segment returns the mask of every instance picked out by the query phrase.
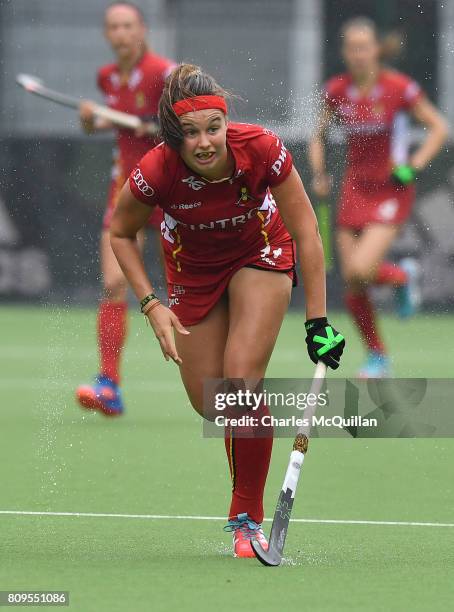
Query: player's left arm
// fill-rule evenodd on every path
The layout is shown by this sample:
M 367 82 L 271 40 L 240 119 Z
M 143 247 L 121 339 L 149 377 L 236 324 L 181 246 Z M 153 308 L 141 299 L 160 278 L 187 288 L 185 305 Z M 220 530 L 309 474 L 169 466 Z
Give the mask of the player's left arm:
M 317 219 L 298 172 L 293 166 L 288 176 L 277 186 L 271 188 L 285 226 L 296 244 L 297 252 L 302 274 L 306 305 L 306 322 L 305 326 L 307 334 L 306 340 L 309 357 L 316 363 L 320 360 L 333 369 L 337 368 L 345 346 L 345 338 L 329 324 L 326 315 L 326 278 L 323 247 L 318 228 Z
M 276 201 L 280 214 L 289 233 L 295 242 L 300 263 L 305 291 L 307 320 L 326 316 L 325 266 L 323 248 L 318 228 L 317 219 L 298 172 L 293 166 L 291 172 L 282 183 L 271 188 L 272 194 Z
M 410 160 L 410 164 L 417 172 L 424 169 L 439 152 L 447 139 L 448 135 L 448 125 L 446 121 L 435 106 L 425 97 L 420 97 L 411 108 L 410 112 L 415 119 L 428 131 L 422 143 L 413 154 Z

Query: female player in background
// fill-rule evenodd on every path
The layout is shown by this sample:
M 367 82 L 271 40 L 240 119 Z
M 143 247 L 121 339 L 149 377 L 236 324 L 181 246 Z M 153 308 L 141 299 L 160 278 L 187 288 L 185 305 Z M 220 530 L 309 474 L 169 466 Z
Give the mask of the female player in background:
M 289 301 L 295 272 L 293 240 L 300 260 L 306 299 L 306 340 L 310 357 L 315 363 L 319 358 L 317 353 L 328 336 L 334 339 L 321 359 L 336 369 L 345 343 L 343 337 L 331 328 L 326 318 L 324 257 L 315 216 L 291 157 L 279 138 L 267 130 L 255 125 L 227 123 L 226 94 L 211 77 L 195 66 L 184 64 L 174 70 L 168 79 L 161 99 L 159 114 L 164 143 L 156 147 L 142 159 L 123 188 L 111 223 L 111 245 L 120 265 L 152 326 L 164 356 L 178 364 L 183 382 L 194 409 L 206 418 L 214 418 L 210 407 L 203 406 L 203 380 L 211 378 L 263 379 Z M 260 523 L 263 519 L 263 493 L 272 449 L 272 434 L 259 426 L 252 434 L 239 426 L 225 431 L 225 443 L 233 484 L 228 529 L 234 532 L 234 554 L 241 557 L 254 556 L 249 541 L 255 536 L 266 546 Z M 152 284 L 144 268 L 137 238 L 155 203 L 164 209 L 163 239 L 170 307 L 163 306 L 153 293 Z M 255 414 L 258 419 L 268 411 L 263 404 Z
M 98 86 L 106 98 L 106 102 L 111 108 L 137 115 L 142 118 L 143 124 L 136 132 L 126 129 L 118 129 L 117 144 L 106 211 L 104 216 L 100 244 L 100 254 L 104 293 L 104 297 L 99 306 L 97 327 L 100 368 L 94 384 L 80 386 L 75 393 L 82 407 L 101 410 L 105 415 L 120 415 L 124 410 L 119 388 L 121 356 L 125 340 L 127 327 L 127 282 L 111 250 L 109 238 L 109 230 L 112 216 L 121 187 L 139 159 L 150 149 L 157 144 L 157 124 L 158 104 L 166 77 L 174 65 L 171 61 L 155 54 L 148 49 L 146 41 L 147 30 L 142 13 L 134 4 L 127 2 L 115 2 L 108 7 L 105 13 L 105 35 L 116 57 L 116 62 L 100 68 L 97 80 Z M 93 114 L 93 103 L 86 101 L 80 105 L 80 116 L 83 129 L 88 133 L 114 128 L 109 122 L 95 118 Z M 162 215 L 156 207 L 148 223 L 155 229 L 159 229 Z
M 374 23 L 366 18 L 355 18 L 345 24 L 341 32 L 343 56 L 348 72 L 332 77 L 325 86 L 325 102 L 318 129 L 310 144 L 309 157 L 313 173 L 313 191 L 316 196 L 325 198 L 330 190 L 330 178 L 326 172 L 324 136 L 331 121 L 335 120 L 347 129 L 347 165 L 342 186 L 337 217 L 337 242 L 341 271 L 347 288 L 345 297 L 346 305 L 368 350 L 367 360 L 360 372 L 361 377 L 381 377 L 389 375 L 389 358 L 376 325 L 374 309 L 368 294 L 370 285 L 390 284 L 395 288 L 399 315 L 404 318 L 412 314 L 418 303 L 416 262 L 408 259 L 398 266 L 386 260 L 387 253 L 411 211 L 415 196 L 414 179 L 439 152 L 448 135 L 446 123 L 415 82 L 407 76 L 382 66 L 380 61 L 381 49 Z M 405 117 L 403 113 L 409 113 L 424 126 L 426 134 L 423 142 L 409 158 L 406 143 Z

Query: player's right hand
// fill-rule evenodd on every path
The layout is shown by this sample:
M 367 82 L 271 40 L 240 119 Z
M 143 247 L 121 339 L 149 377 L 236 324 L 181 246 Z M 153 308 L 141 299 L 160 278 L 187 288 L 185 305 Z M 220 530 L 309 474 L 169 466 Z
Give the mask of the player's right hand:
M 330 194 L 332 183 L 332 178 L 326 173 L 317 173 L 319 174 L 314 174 L 311 187 L 313 192 L 316 197 L 321 198 L 326 198 Z
M 173 329 L 184 335 L 189 335 L 190 333 L 181 323 L 176 315 L 166 306 L 161 304 L 153 309 L 146 315 L 160 344 L 161 350 L 167 362 L 170 358 L 178 365 L 182 365 L 182 361 L 178 354 L 175 343 Z
M 82 100 L 79 105 L 79 113 L 80 119 L 84 122 L 92 122 L 95 117 L 94 113 L 95 103 L 89 100 Z

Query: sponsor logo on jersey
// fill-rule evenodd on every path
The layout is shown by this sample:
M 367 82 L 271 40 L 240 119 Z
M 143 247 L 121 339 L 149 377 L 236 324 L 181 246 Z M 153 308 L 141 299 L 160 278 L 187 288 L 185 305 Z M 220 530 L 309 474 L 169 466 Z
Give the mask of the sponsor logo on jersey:
M 273 164 L 272 167 L 272 171 L 278 176 L 280 175 L 282 168 L 283 165 L 287 157 L 287 151 L 283 143 L 280 143 L 281 145 L 279 156 Z M 280 141 L 277 142 L 278 146 Z
M 273 214 L 276 210 L 276 204 L 270 192 L 268 192 L 265 197 L 261 206 L 249 209 L 243 214 L 229 218 L 213 220 L 205 223 L 200 223 L 194 224 L 184 223 L 175 219 L 167 213 L 164 214 L 164 219 L 161 224 L 161 233 L 164 239 L 171 243 L 175 243 L 175 237 L 173 233 L 177 225 L 183 228 L 195 231 L 212 230 L 223 230 L 237 227 L 246 223 L 251 219 L 257 217 L 259 211 L 266 214 L 266 216 L 262 214 L 263 222 L 263 227 L 267 226 L 271 219 Z
M 377 217 L 384 221 L 392 221 L 395 217 L 398 211 L 399 204 L 396 198 L 386 200 L 379 205 L 377 209 Z
M 260 251 L 262 260 L 272 266 L 276 266 L 276 262 L 275 260 L 279 258 L 282 254 L 282 248 L 272 249 L 271 245 L 268 245 Z
M 143 194 L 146 197 L 152 197 L 154 194 L 154 190 L 147 182 L 144 178 L 139 168 L 137 168 L 134 172 L 132 176 L 135 183 L 138 188 Z
M 205 184 L 203 181 L 195 179 L 197 178 L 192 175 L 184 179 L 182 179 L 182 182 L 187 184 L 190 188 L 196 191 L 197 191 L 203 188 Z
M 173 285 L 173 291 L 170 296 L 169 299 L 169 308 L 173 308 L 172 307 L 180 304 L 181 302 L 181 298 L 185 293 L 185 288 L 181 285 Z
M 188 210 L 197 208 L 201 206 L 202 206 L 202 201 L 197 201 L 199 202 L 189 203 L 173 204 L 172 203 L 171 208 L 175 210 Z
M 379 134 L 385 132 L 389 129 L 388 125 L 383 121 L 378 120 L 376 121 L 367 121 L 362 123 L 354 124 L 349 124 L 345 126 L 346 130 L 349 135 L 364 135 Z M 379 117 L 377 115 L 377 120 Z

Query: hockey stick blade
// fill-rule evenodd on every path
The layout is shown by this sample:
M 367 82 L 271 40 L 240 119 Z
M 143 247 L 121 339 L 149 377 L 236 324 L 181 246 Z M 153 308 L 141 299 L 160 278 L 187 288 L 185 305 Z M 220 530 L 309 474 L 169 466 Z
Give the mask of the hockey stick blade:
M 257 558 L 263 565 L 270 566 L 277 566 L 281 563 L 284 546 L 289 524 L 290 517 L 294 499 L 291 489 L 287 488 L 285 492 L 282 490 L 279 496 L 276 510 L 274 516 L 270 536 L 268 549 L 266 552 L 257 540 L 252 540 L 251 545 Z M 300 470 L 302 462 L 301 463 L 297 469 Z
M 299 428 L 295 438 L 283 485 L 280 493 L 274 515 L 270 534 L 268 551 L 264 550 L 260 543 L 256 539 L 251 540 L 251 546 L 257 559 L 265 566 L 279 566 L 281 562 L 290 520 L 291 513 L 302 466 L 308 448 L 310 425 L 316 406 L 316 405 L 307 410 L 308 426 Z M 318 395 L 326 374 L 326 364 L 318 362 L 312 383 L 310 393 Z
M 16 82 L 28 92 L 66 107 L 77 109 L 81 101 L 81 99 L 50 89 L 44 85 L 43 81 L 40 79 L 31 75 L 25 74 L 18 74 L 16 77 Z
M 26 74 L 18 74 L 15 81 L 28 92 L 47 100 L 72 109 L 79 109 L 82 99 L 53 90 L 45 86 L 44 82 L 40 79 L 34 76 Z M 106 106 L 93 103 L 93 112 L 96 117 L 105 119 L 120 127 L 126 128 L 134 130 L 140 127 L 142 123 L 141 119 L 135 115 L 112 109 Z

